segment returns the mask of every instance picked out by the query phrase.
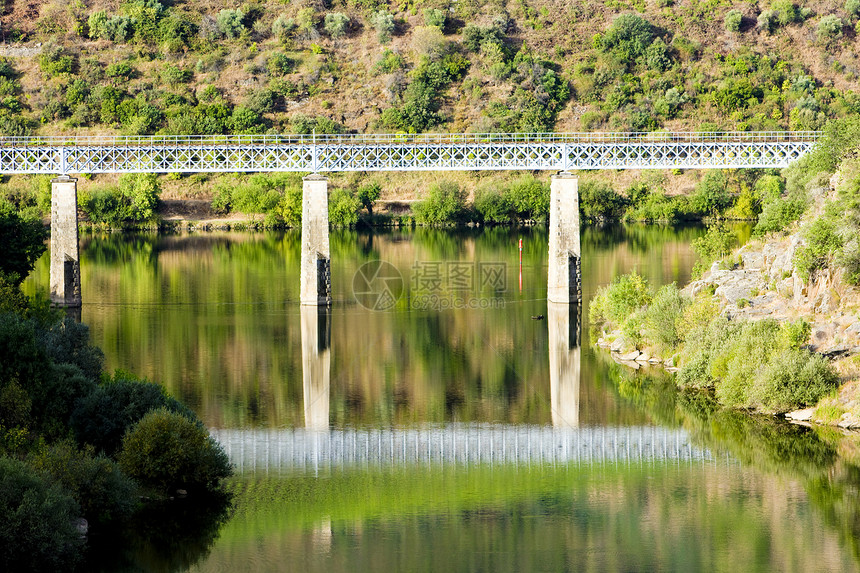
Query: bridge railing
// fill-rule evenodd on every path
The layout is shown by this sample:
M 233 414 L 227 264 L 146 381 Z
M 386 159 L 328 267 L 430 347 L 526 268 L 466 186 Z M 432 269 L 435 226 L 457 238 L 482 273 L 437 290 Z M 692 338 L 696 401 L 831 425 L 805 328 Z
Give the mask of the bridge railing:
M 630 133 L 608 132 L 584 133 L 502 133 L 368 134 L 329 134 L 307 135 L 283 134 L 251 135 L 173 135 L 127 136 L 101 135 L 73 136 L 0 137 L 0 147 L 144 147 L 187 146 L 261 146 L 306 145 L 387 145 L 406 144 L 429 145 L 482 144 L 595 144 L 696 143 L 799 143 L 816 141 L 821 132 L 813 131 L 767 131 L 763 132 L 636 132 Z

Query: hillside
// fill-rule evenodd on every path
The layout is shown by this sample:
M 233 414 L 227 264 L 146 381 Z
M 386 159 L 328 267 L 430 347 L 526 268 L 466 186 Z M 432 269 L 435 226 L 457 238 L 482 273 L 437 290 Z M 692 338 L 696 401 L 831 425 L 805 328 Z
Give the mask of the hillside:
M 13 0 L 5 3 L 0 51 L 0 133 L 7 135 L 48 134 L 164 134 L 431 131 L 490 131 L 815 130 L 829 119 L 860 113 L 857 28 L 860 0 L 830 0 L 802 7 L 787 0 L 754 3 L 720 0 L 571 2 L 535 0 L 388 2 L 372 0 L 225 3 L 163 0 L 46 2 Z M 208 178 L 201 182 L 162 180 L 171 197 L 212 197 L 215 188 Z M 394 177 L 383 188 L 382 198 L 414 198 L 411 179 Z M 649 175 L 671 194 L 691 190 L 699 175 L 668 181 Z M 638 176 L 600 175 L 619 192 L 639 180 Z M 463 179 L 469 193 L 479 185 L 478 176 Z

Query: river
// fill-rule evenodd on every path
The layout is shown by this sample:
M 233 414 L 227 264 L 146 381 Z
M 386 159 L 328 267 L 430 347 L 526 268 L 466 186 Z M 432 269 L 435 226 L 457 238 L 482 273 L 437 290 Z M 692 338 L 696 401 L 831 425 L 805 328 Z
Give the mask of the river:
M 858 570 L 858 444 L 852 438 L 716 409 L 706 396 L 679 394 L 657 369 L 628 372 L 590 344 L 587 301 L 616 275 L 636 269 L 655 285 L 688 282 L 695 258 L 689 246 L 703 228 L 635 225 L 582 230 L 583 310 L 558 308 L 546 302 L 547 235 L 545 228 L 507 229 L 340 231 L 331 233 L 333 306 L 323 313 L 298 306 L 299 233 L 85 234 L 81 238 L 82 318 L 106 356 L 106 369 L 124 369 L 156 381 L 193 408 L 224 444 L 237 467 L 231 508 L 210 519 L 190 520 L 181 543 L 143 536 L 119 557 L 111 554 L 93 563 L 103 570 L 280 571 L 626 571 L 635 570 L 854 571 Z M 29 293 L 49 283 L 47 254 L 26 284 Z

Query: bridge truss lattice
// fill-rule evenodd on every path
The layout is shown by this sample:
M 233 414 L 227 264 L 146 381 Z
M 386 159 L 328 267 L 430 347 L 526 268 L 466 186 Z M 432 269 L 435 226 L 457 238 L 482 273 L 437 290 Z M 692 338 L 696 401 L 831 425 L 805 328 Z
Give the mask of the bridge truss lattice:
M 89 137 L 0 137 L 0 174 L 173 173 L 228 172 L 440 171 L 453 170 L 544 170 L 631 169 L 784 168 L 813 148 L 818 132 L 725 132 L 717 133 L 607 133 L 551 134 L 324 135 L 314 136 L 275 135 Z

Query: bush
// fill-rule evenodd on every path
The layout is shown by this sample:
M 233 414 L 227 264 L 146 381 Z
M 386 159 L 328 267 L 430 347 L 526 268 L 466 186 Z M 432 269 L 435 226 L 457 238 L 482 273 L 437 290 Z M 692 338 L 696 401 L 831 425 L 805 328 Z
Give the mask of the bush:
M 798 349 L 787 349 L 773 356 L 765 368 L 758 373 L 749 391 L 746 405 L 774 412 L 786 412 L 797 408 L 814 404 L 838 386 L 838 377 L 833 368 L 822 356 L 813 354 L 806 350 Z
M 505 196 L 498 191 L 495 186 L 482 186 L 476 190 L 474 202 L 474 208 L 480 219 L 486 223 L 508 223 L 511 219 L 511 206 Z
M 443 10 L 436 8 L 426 8 L 423 13 L 424 21 L 426 26 L 431 26 L 438 27 L 440 30 L 444 28 L 446 23 L 446 14 Z
M 803 231 L 804 243 L 795 251 L 794 264 L 798 274 L 802 280 L 807 281 L 815 271 L 827 267 L 832 260 L 837 256 L 842 246 L 842 240 L 837 231 L 834 221 L 827 217 L 820 217 L 811 222 Z
M 284 76 L 292 71 L 294 63 L 286 54 L 280 52 L 276 52 L 271 55 L 267 61 L 267 68 L 271 76 Z
M 46 76 L 53 77 L 65 74 L 69 74 L 73 71 L 74 61 L 73 57 L 65 52 L 63 48 L 52 45 L 44 48 L 38 59 L 40 68 Z
M 395 27 L 393 16 L 385 11 L 378 11 L 372 13 L 370 17 L 371 26 L 377 31 L 378 37 L 378 41 L 382 44 L 387 44 L 391 41 L 393 32 Z
M 602 38 L 601 46 L 604 51 L 611 52 L 624 63 L 629 65 L 642 56 L 655 37 L 653 26 L 641 17 L 635 14 L 622 14 L 616 18 Z
M 757 19 L 757 27 L 762 31 L 769 34 L 775 30 L 777 26 L 777 14 L 772 10 L 764 10 L 759 15 Z
M 582 221 L 587 223 L 621 218 L 625 203 L 623 197 L 616 193 L 609 184 L 599 181 L 589 181 L 582 181 L 579 186 L 579 200 L 580 216 Z
M 217 15 L 216 20 L 218 28 L 223 35 L 230 39 L 236 39 L 244 32 L 245 28 L 243 21 L 245 16 L 241 9 L 222 9 Z
M 839 17 L 833 14 L 830 14 L 823 17 L 819 22 L 816 29 L 816 36 L 819 41 L 826 44 L 842 38 L 842 32 L 843 22 Z
M 358 220 L 358 210 L 361 204 L 359 200 L 353 193 L 346 189 L 340 188 L 334 190 L 329 197 L 329 224 L 335 227 L 349 227 L 355 225 Z
M 431 185 L 425 200 L 415 204 L 413 208 L 415 219 L 419 224 L 427 224 L 432 225 L 456 223 L 461 221 L 467 216 L 466 205 L 466 193 L 455 182 L 443 181 Z
M 278 207 L 278 211 L 285 224 L 290 227 L 297 227 L 301 224 L 302 216 L 302 188 L 298 186 L 289 186 L 285 188 L 283 197 Z
M 0 566 L 7 571 L 57 571 L 72 570 L 80 557 L 83 541 L 74 524 L 74 520 L 80 515 L 78 507 L 73 498 L 61 490 L 59 486 L 50 484 L 33 469 L 19 461 L 7 458 L 0 458 L 0 548 Z
M 119 449 L 125 432 L 151 410 L 164 408 L 177 413 L 197 423 L 195 414 L 186 406 L 166 394 L 162 387 L 149 381 L 135 379 L 127 374 L 118 372 L 113 379 L 103 383 L 94 391 L 79 402 L 72 416 L 70 423 L 79 444 L 88 444 L 95 447 L 96 452 L 112 455 Z
M 348 16 L 339 12 L 334 12 L 326 14 L 324 22 L 324 29 L 329 36 L 333 39 L 338 39 L 343 37 L 346 33 L 347 27 L 350 21 Z
M 379 183 L 375 182 L 371 182 L 362 186 L 358 189 L 357 196 L 360 203 L 363 207 L 367 209 L 369 217 L 373 215 L 372 209 L 375 202 L 379 198 L 381 191 L 381 187 Z
M 704 216 L 708 215 L 715 216 L 723 213 L 732 203 L 732 199 L 728 192 L 728 188 L 726 175 L 720 170 L 715 171 L 711 170 L 706 172 L 705 176 L 696 184 L 694 191 L 690 198 L 690 206 L 695 212 Z
M 724 18 L 724 25 L 726 30 L 730 32 L 739 32 L 743 17 L 741 11 L 734 9 L 728 12 Z
M 630 221 L 647 221 L 651 222 L 655 221 L 670 222 L 679 219 L 685 213 L 687 198 L 683 196 L 667 196 L 662 190 L 652 190 L 644 198 L 639 200 L 624 213 L 624 219 Z
M 851 16 L 856 18 L 860 17 L 860 0 L 846 0 L 844 8 L 847 13 Z
M 764 200 L 763 206 L 754 230 L 755 235 L 761 235 L 772 232 L 786 231 L 792 223 L 799 220 L 806 208 L 808 202 L 805 194 L 794 193 L 786 197 L 779 196 Z
M 772 7 L 777 13 L 777 18 L 780 26 L 785 26 L 797 22 L 802 22 L 803 18 L 800 9 L 796 6 L 792 0 L 775 0 L 772 5 Z
M 219 444 L 211 437 L 203 426 L 192 421 L 186 417 L 166 409 L 159 409 L 149 413 L 133 426 L 123 438 L 119 459 L 120 469 L 144 486 L 160 493 L 169 493 L 177 488 L 211 490 L 219 486 L 221 480 L 230 476 L 232 472 L 227 456 Z
M 631 273 L 614 278 L 609 285 L 599 288 L 591 304 L 589 311 L 589 318 L 592 324 L 599 325 L 605 324 L 622 325 L 632 313 L 651 302 L 652 296 L 647 280 L 635 271 Z
M 709 267 L 713 262 L 729 255 L 736 242 L 735 236 L 724 226 L 719 224 L 709 226 L 705 235 L 696 239 L 692 243 L 692 247 L 694 251 L 698 256 L 700 260 L 697 266 Z
M 514 214 L 522 220 L 530 220 L 539 221 L 546 220 L 549 214 L 550 190 L 549 185 L 532 176 L 524 176 L 513 181 L 504 192 L 504 200 L 511 208 Z
M 91 525 L 102 525 L 122 520 L 130 516 L 134 507 L 134 485 L 129 478 L 123 475 L 116 463 L 103 455 L 94 455 L 92 451 L 78 450 L 73 443 L 67 441 L 43 448 L 29 460 L 33 467 L 49 475 L 54 482 L 71 494 L 80 507 L 82 514 Z
M 645 311 L 643 331 L 646 339 L 654 345 L 663 356 L 667 351 L 672 351 L 681 341 L 681 335 L 678 326 L 688 302 L 681 294 L 676 285 L 673 283 L 660 288 Z

